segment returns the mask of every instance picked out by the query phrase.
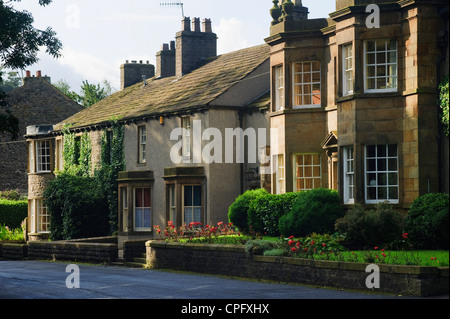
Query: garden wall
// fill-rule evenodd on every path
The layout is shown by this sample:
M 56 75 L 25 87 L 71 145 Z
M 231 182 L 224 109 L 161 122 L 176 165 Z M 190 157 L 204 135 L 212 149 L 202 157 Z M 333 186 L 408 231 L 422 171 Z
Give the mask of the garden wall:
M 335 287 L 346 289 L 368 290 L 366 286 L 366 280 L 370 273 L 366 273 L 367 264 L 357 263 L 325 261 L 283 257 L 269 257 L 257 255 L 259 251 L 255 250 L 247 254 L 244 246 L 229 246 L 183 243 L 170 243 L 159 241 L 150 241 L 146 243 L 147 249 L 147 267 L 154 269 L 169 269 L 202 273 L 278 281 L 282 282 Z M 380 265 L 380 292 L 423 297 L 445 294 L 449 293 L 449 268 L 390 265 Z

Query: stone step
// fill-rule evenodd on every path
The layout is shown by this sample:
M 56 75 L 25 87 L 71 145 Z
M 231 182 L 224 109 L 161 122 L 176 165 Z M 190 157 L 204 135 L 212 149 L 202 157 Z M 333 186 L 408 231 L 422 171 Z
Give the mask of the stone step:
M 146 269 L 147 267 L 147 265 L 142 263 L 136 262 L 124 262 L 124 266 L 132 268 L 139 268 Z

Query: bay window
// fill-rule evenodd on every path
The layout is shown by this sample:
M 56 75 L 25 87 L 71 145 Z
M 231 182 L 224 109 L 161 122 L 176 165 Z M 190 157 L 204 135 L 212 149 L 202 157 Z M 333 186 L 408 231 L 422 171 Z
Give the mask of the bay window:
M 396 40 L 386 40 L 369 40 L 364 42 L 364 78 L 365 92 L 393 92 L 397 91 L 398 80 L 397 75 L 398 65 L 397 42 Z
M 313 62 L 299 62 L 293 64 L 293 108 L 316 107 L 320 107 L 321 103 L 321 66 L 320 62 L 315 61 Z
M 368 145 L 365 149 L 365 169 L 366 203 L 376 203 L 384 201 L 388 201 L 395 204 L 399 202 L 399 184 L 398 151 L 397 145 Z

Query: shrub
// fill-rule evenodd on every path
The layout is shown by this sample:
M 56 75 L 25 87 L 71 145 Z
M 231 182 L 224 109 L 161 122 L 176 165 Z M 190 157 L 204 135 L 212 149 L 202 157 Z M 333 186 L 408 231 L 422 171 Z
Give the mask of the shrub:
M 239 196 L 237 198 L 235 201 L 229 208 L 228 214 L 229 222 L 234 224 L 239 230 L 245 233 L 249 231 L 247 220 L 248 218 L 248 213 L 250 202 L 254 199 L 262 195 L 269 194 L 265 189 L 258 189 L 256 190 L 250 190 Z
M 407 232 L 409 236 L 409 241 L 413 244 L 415 248 L 426 249 L 449 249 L 449 194 L 427 194 L 416 199 L 411 206 L 405 221 L 405 232 Z
M 270 194 L 262 195 L 252 200 L 249 205 L 248 216 L 248 225 L 251 225 L 253 230 L 257 233 L 265 234 L 271 236 L 279 236 L 280 234 L 278 224 L 281 217 L 289 213 L 295 201 L 302 193 L 287 193 L 285 194 Z
M 0 225 L 5 225 L 12 229 L 20 227 L 23 220 L 27 217 L 28 213 L 28 201 L 20 201 L 12 200 L 0 199 Z
M 342 217 L 344 213 L 340 205 L 340 198 L 337 191 L 328 189 L 319 188 L 304 192 L 294 203 L 291 210 L 288 214 L 281 217 L 279 221 L 279 227 L 280 233 L 286 236 L 292 236 L 301 237 L 309 235 L 313 233 L 333 233 L 336 219 Z
M 109 235 L 108 209 L 108 205 L 103 192 L 94 178 L 88 177 L 74 176 L 66 174 L 61 174 L 54 179 L 44 193 L 45 201 L 51 216 L 51 222 L 50 227 L 52 240 L 65 240 L 101 236 Z
M 404 216 L 399 212 L 394 210 L 392 206 L 386 202 L 378 204 L 375 209 L 366 210 L 362 205 L 356 205 L 341 218 L 336 221 L 335 227 L 338 232 L 345 235 L 348 242 L 352 245 L 361 246 L 365 245 L 371 247 L 378 245 L 388 245 L 400 238 L 403 230 Z
M 18 190 L 3 190 L 5 191 L 0 191 L 0 199 L 4 199 L 14 201 L 18 201 L 26 198 L 21 195 Z

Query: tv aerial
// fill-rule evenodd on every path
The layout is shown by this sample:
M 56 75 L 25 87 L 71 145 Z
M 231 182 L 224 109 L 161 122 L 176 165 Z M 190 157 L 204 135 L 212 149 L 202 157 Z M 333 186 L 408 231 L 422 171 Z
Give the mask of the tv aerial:
M 166 1 L 161 0 L 160 2 L 160 6 L 178 7 L 181 8 L 182 16 L 184 19 L 184 10 L 183 3 L 179 1 L 175 0 L 164 0 Z

